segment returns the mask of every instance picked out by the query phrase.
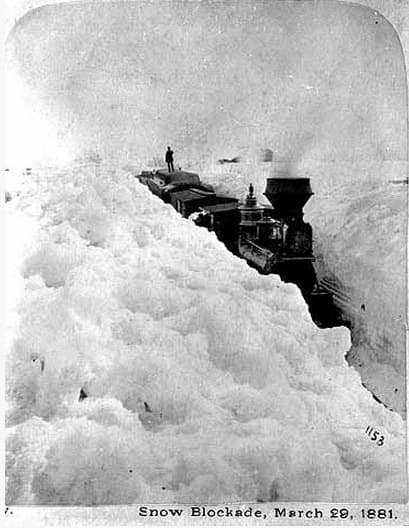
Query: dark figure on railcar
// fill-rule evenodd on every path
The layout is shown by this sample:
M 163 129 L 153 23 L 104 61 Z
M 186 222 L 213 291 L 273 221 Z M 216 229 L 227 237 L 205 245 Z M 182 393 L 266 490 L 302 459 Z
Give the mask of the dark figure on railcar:
M 169 173 L 170 172 L 174 172 L 173 158 L 173 154 L 174 154 L 169 145 L 168 147 L 165 156 L 165 160 L 167 164 Z

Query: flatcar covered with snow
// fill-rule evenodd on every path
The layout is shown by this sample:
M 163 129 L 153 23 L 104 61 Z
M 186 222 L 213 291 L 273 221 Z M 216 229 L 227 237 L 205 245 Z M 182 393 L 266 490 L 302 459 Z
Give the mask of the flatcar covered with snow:
M 138 177 L 140 181 L 148 186 L 152 193 L 158 196 L 166 202 L 170 202 L 170 197 L 172 192 L 192 188 L 214 193 L 212 186 L 204 184 L 200 181 L 198 174 L 190 172 L 179 170 L 169 173 L 166 169 L 161 169 L 156 171 L 143 171 Z

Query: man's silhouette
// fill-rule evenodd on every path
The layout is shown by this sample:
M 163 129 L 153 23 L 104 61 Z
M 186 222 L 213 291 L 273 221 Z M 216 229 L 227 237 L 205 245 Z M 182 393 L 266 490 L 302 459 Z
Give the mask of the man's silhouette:
M 170 172 L 174 172 L 173 159 L 173 152 L 170 147 L 168 145 L 165 157 L 165 160 L 168 166 L 168 171 Z

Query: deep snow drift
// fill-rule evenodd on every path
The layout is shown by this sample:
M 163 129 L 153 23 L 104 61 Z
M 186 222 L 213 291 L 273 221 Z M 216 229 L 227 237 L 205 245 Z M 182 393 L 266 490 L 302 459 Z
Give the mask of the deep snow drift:
M 169 206 L 165 205 L 130 176 L 103 168 L 97 176 L 86 167 L 69 170 L 37 171 L 6 206 L 8 247 L 19 227 L 25 230 L 27 245 L 8 251 L 8 278 L 13 287 L 9 293 L 9 328 L 8 381 L 7 502 L 17 504 L 100 504 L 150 502 L 286 501 L 403 501 L 405 497 L 405 435 L 402 417 L 379 406 L 362 386 L 359 375 L 343 358 L 351 343 L 347 328 L 320 330 L 312 322 L 303 299 L 295 286 L 282 283 L 276 275 L 262 276 L 226 251 L 213 235 L 183 219 Z M 385 435 L 385 445 L 379 447 L 364 434 L 370 424 Z M 89 397 L 78 402 L 81 388 Z
M 309 177 L 314 194 L 305 207 L 305 219 L 312 224 L 314 235 L 314 252 L 317 257 L 316 268 L 319 279 L 327 278 L 336 279 L 342 292 L 349 299 L 344 307 L 345 316 L 353 324 L 353 346 L 348 356 L 348 361 L 357 368 L 365 385 L 388 406 L 404 415 L 406 411 L 406 365 L 405 334 L 406 306 L 407 186 L 402 182 L 407 175 L 405 162 L 317 162 L 310 159 L 296 164 L 277 161 L 272 163 L 261 163 L 254 160 L 233 165 L 209 166 L 205 169 L 205 179 L 221 191 L 240 197 L 244 197 L 250 181 L 254 184 L 256 193 L 261 203 L 269 204 L 262 194 L 265 190 L 266 178 L 279 175 Z

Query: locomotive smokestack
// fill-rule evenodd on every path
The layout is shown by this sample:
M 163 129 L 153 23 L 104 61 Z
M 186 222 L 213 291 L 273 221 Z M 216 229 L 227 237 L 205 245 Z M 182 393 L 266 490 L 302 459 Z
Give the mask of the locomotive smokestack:
M 313 194 L 311 187 L 309 178 L 298 178 L 282 177 L 278 177 L 268 178 L 264 194 L 268 199 L 274 208 L 274 216 L 278 219 L 293 217 L 302 217 L 302 209 L 309 199 Z

